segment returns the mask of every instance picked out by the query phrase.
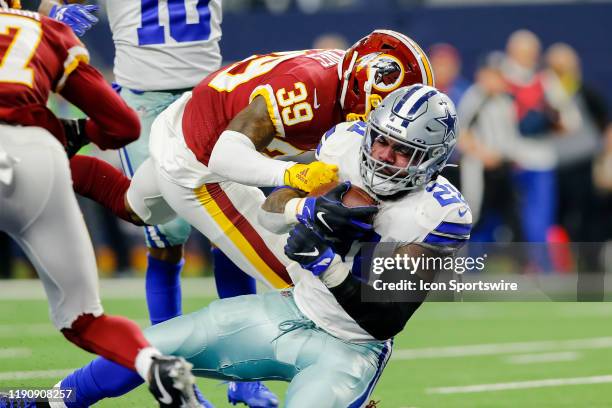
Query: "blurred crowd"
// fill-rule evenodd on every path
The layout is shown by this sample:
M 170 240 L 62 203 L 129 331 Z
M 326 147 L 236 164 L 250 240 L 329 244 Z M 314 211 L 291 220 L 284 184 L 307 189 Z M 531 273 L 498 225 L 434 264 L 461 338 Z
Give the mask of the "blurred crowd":
M 458 147 L 452 160 L 458 167 L 445 169 L 445 176 L 461 189 L 474 214 L 473 242 L 597 243 L 594 253 L 582 257 L 587 269 L 601 270 L 607 241 L 612 241 L 612 124 L 601 92 L 582 80 L 580 55 L 569 44 L 555 43 L 544 49 L 537 35 L 527 30 L 518 30 L 508 37 L 505 49 L 482 56 L 473 78 L 463 76 L 461 55 L 454 45 L 443 43 L 433 45 L 428 50 L 435 74 L 437 87 L 446 92 L 457 105 L 461 130 Z M 101 275 L 133 274 L 144 271 L 144 249 L 141 229 L 119 221 L 92 202 L 81 200 L 95 246 Z M 187 247 L 187 275 L 210 274 L 209 243 L 195 232 Z M 6 236 L 0 234 L 0 277 L 35 275 L 13 255 L 18 252 Z M 329 33 L 316 39 L 312 48 L 348 48 L 349 44 L 342 36 Z M 532 259 L 526 262 L 537 271 L 555 269 L 545 260 Z M 91 150 L 89 154 L 102 155 L 106 160 L 120 166 L 116 153 Z M 74 116 L 76 112 L 61 112 L 66 106 L 60 103 L 55 108 L 64 116 Z
M 603 268 L 604 242 L 612 239 L 612 128 L 604 99 L 600 91 L 583 82 L 579 55 L 569 44 L 555 43 L 543 50 L 539 37 L 527 30 L 518 30 L 510 35 L 504 51 L 495 51 L 483 57 L 471 83 L 461 76 L 461 56 L 450 44 L 439 44 L 432 47 L 430 53 L 438 87 L 447 92 L 457 104 L 461 130 L 455 162 L 460 165 L 452 176 L 470 205 L 474 215 L 474 227 L 471 240 L 476 242 L 601 243 L 599 249 L 578 261 L 587 263 L 584 267 L 593 270 Z M 555 269 L 545 260 L 532 258 L 530 267 L 538 271 Z

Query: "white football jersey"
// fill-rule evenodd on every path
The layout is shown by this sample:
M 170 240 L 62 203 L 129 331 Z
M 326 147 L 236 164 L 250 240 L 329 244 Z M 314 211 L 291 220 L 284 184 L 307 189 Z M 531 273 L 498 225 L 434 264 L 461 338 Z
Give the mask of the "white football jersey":
M 396 201 L 380 201 L 379 210 L 374 221 L 374 229 L 380 242 L 395 243 L 399 246 L 409 243 L 418 242 L 436 243 L 454 241 L 451 237 L 464 236 L 456 242 L 460 246 L 469 236 L 472 219 L 470 209 L 457 189 L 444 177 L 438 176 L 437 180 L 431 182 L 424 188 L 410 193 Z M 335 336 L 348 341 L 357 342 L 374 341 L 373 337 L 364 330 L 346 313 L 320 279 L 305 270 L 297 268 L 289 271 L 295 284 L 295 301 L 302 312 L 320 327 Z M 360 147 L 366 126 L 364 122 L 346 122 L 338 125 L 325 134 L 317 150 L 317 158 L 321 161 L 339 166 L 339 179 L 365 189 L 360 174 Z M 348 267 L 352 270 L 354 254 L 360 249 L 355 245 L 344 260 Z
M 169 4 L 168 0 L 106 0 L 106 8 L 116 50 L 114 66 L 114 74 L 119 85 L 132 89 L 146 91 L 179 89 L 194 87 L 205 77 L 219 68 L 221 63 L 221 57 L 218 43 L 221 37 L 221 30 L 220 26 L 222 18 L 221 0 L 185 0 Z

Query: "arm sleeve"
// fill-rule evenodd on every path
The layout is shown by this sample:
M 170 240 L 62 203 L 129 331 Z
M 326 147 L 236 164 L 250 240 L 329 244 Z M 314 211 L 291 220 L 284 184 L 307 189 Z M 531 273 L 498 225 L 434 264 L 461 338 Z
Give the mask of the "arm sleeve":
M 103 149 L 116 149 L 124 146 L 137 139 L 140 133 L 140 123 L 137 115 L 119 96 L 104 79 L 101 73 L 87 63 L 80 62 L 76 68 L 69 74 L 61 91 L 61 95 L 80 109 L 89 117 L 85 126 L 85 133 L 88 139 Z
M 343 308 L 358 324 L 362 328 L 375 338 L 379 340 L 386 340 L 394 336 L 402 331 L 405 325 L 412 315 L 423 302 L 361 302 L 362 292 L 375 291 L 373 288 L 362 282 L 352 275 L 348 274 L 344 281 L 339 285 L 329 289 L 339 303 Z
M 227 130 L 221 134 L 212 151 L 208 165 L 209 169 L 215 173 L 236 182 L 247 185 L 264 187 L 269 186 L 279 186 L 284 185 L 284 178 L 285 170 L 294 165 L 296 162 L 288 162 L 271 159 L 266 157 L 257 151 L 252 141 L 245 135 L 239 132 Z
M 334 277 L 322 276 L 323 281 L 340 305 L 355 321 L 359 326 L 375 338 L 379 340 L 387 340 L 402 331 L 406 323 L 427 297 L 427 291 L 411 291 L 410 299 L 401 301 L 397 299 L 393 300 L 388 299 L 382 300 L 381 293 L 349 272 L 345 264 L 339 264 L 339 269 L 332 271 Z M 424 254 L 437 256 L 446 253 L 422 246 Z M 424 280 L 417 274 L 405 277 L 415 281 Z M 381 299 L 381 300 L 364 302 L 363 299 Z M 337 284 L 343 274 L 345 278 Z

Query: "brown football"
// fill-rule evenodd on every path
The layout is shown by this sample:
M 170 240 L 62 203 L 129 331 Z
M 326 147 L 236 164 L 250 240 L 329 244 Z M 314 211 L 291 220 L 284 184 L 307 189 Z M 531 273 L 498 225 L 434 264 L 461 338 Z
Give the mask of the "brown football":
M 342 203 L 347 207 L 355 207 L 377 205 L 377 201 L 361 188 L 354 185 L 351 185 L 350 189 L 343 195 Z M 316 197 L 324 195 L 338 185 L 340 182 L 333 182 L 319 186 L 309 193 L 309 196 Z

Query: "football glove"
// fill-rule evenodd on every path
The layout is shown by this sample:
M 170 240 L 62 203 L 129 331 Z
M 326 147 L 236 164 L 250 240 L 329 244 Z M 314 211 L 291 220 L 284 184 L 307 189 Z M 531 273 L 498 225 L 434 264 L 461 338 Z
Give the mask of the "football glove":
M 99 7 L 95 5 L 68 4 L 70 5 L 54 5 L 49 12 L 49 17 L 62 22 L 71 27 L 71 28 L 78 37 L 83 36 L 85 32 L 92 28 L 99 20 L 93 13 L 98 11 Z
M 302 224 L 297 224 L 290 232 L 284 251 L 287 257 L 297 262 L 305 269 L 310 271 L 317 277 L 326 270 L 332 263 L 336 255 L 331 247 L 312 229 Z
M 332 165 L 317 161 L 307 164 L 295 164 L 286 170 L 284 176 L 284 181 L 285 185 L 308 192 L 309 192 L 321 185 L 329 183 L 338 179 L 338 168 L 336 165 Z
M 343 240 L 356 239 L 362 237 L 373 229 L 371 221 L 379 209 L 375 206 L 366 206 L 349 208 L 342 204 L 342 197 L 351 188 L 351 183 L 347 181 L 340 184 L 322 196 L 318 197 L 306 197 L 301 211 L 296 214 L 296 218 L 302 223 L 307 225 L 319 227 L 317 229 L 329 237 L 342 238 Z
M 84 146 L 90 143 L 90 142 L 85 133 L 85 129 L 86 119 L 62 119 L 60 120 L 64 128 L 64 133 L 66 137 L 66 145 L 65 149 L 69 158 L 71 158 Z

